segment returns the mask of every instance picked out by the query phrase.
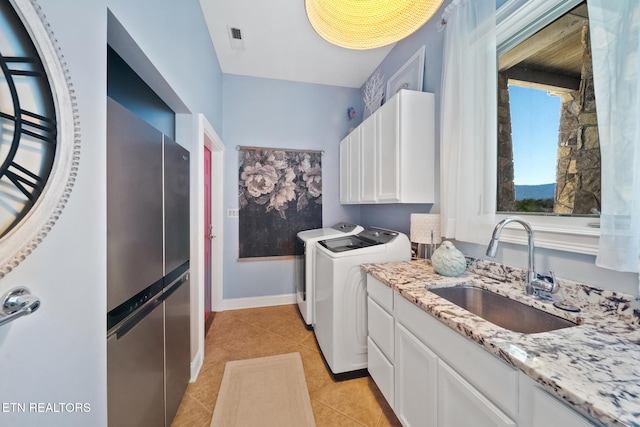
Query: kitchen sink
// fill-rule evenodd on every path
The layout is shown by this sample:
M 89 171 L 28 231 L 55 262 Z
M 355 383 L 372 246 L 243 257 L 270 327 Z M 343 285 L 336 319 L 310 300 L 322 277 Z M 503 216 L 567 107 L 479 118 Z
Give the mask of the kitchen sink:
M 429 291 L 492 323 L 509 330 L 526 334 L 543 332 L 575 326 L 575 323 L 538 309 L 484 289 L 470 286 L 458 286 L 452 287 L 426 289 Z

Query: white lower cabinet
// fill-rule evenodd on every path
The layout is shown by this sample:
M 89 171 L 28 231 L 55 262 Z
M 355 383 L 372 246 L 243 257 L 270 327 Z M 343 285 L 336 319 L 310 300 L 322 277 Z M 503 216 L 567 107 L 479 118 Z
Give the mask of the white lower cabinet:
M 370 375 L 391 407 L 394 408 L 394 366 L 370 337 L 368 337 L 368 370 Z
M 388 360 L 393 361 L 394 357 L 394 320 L 392 314 L 389 313 L 373 299 L 369 296 L 368 301 L 367 318 L 368 316 L 368 327 L 369 331 L 368 336 L 372 339 L 387 358 Z
M 369 330 L 369 372 L 404 427 L 512 426 L 531 427 L 561 426 L 566 427 L 585 427 L 597 425 L 564 402 L 548 393 L 534 380 L 486 351 L 479 345 L 463 337 L 373 277 L 367 275 Z
M 516 426 L 516 423 L 505 414 L 498 407 L 464 379 L 454 370 L 441 360 L 438 360 L 438 426 L 447 427 L 472 426 L 476 427 L 509 426 Z
M 516 413 L 514 393 L 517 397 L 517 372 L 503 364 L 473 343 L 469 342 L 396 293 L 394 302 L 396 321 L 396 344 L 394 364 L 395 374 L 395 413 L 404 426 L 437 426 L 441 427 L 478 426 L 515 426 L 516 424 L 487 394 L 499 399 L 501 395 L 493 389 L 493 384 L 502 384 L 511 398 L 506 407 L 513 406 L 512 412 Z
M 375 278 L 367 276 L 367 321 L 368 335 L 367 339 L 368 359 L 368 369 L 369 373 L 391 407 L 394 408 L 394 319 L 392 314 L 393 310 L 393 291 Z
M 520 425 L 523 427 L 546 427 L 554 425 L 566 427 L 591 427 L 597 425 L 564 403 L 541 388 L 536 382 L 526 375 L 521 372 L 520 377 Z
M 418 426 L 429 427 L 437 425 L 437 387 L 438 359 L 436 355 L 409 331 L 397 322 L 395 337 L 396 341 L 395 392 L 395 403 L 394 410 L 396 415 L 405 427 L 410 426 Z

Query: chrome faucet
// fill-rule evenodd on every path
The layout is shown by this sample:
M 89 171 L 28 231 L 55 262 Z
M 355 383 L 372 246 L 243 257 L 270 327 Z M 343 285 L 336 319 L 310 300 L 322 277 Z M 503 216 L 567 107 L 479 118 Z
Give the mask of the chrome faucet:
M 534 257 L 534 233 L 533 229 L 529 223 L 521 218 L 516 216 L 512 216 L 504 219 L 499 222 L 494 229 L 491 239 L 487 248 L 486 255 L 492 258 L 496 256 L 501 232 L 505 225 L 512 222 L 516 222 L 522 225 L 527 233 L 528 239 L 528 265 L 525 283 L 525 293 L 528 295 L 539 295 L 539 291 L 550 293 L 558 293 L 559 286 L 552 270 L 550 281 L 540 276 L 535 272 Z

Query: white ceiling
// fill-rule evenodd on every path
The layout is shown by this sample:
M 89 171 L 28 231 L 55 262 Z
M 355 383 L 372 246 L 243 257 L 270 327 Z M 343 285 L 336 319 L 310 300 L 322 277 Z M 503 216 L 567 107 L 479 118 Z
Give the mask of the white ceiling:
M 314 31 L 305 14 L 304 0 L 199 0 L 201 4 L 221 68 L 223 73 L 339 86 L 359 89 L 387 55 L 394 45 L 363 51 L 346 49 L 331 44 L 323 39 Z M 241 29 L 244 49 L 233 49 L 228 27 L 235 27 Z

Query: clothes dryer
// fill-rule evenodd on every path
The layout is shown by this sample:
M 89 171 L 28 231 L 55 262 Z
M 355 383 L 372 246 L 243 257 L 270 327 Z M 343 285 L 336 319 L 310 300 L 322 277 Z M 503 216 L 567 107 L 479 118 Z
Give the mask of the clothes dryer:
M 297 233 L 296 244 L 295 267 L 296 297 L 299 310 L 308 329 L 312 328 L 314 317 L 314 305 L 315 253 L 315 242 L 332 237 L 345 236 L 359 233 L 365 229 L 361 226 L 344 222 L 340 222 L 329 228 L 324 228 L 302 231 Z

